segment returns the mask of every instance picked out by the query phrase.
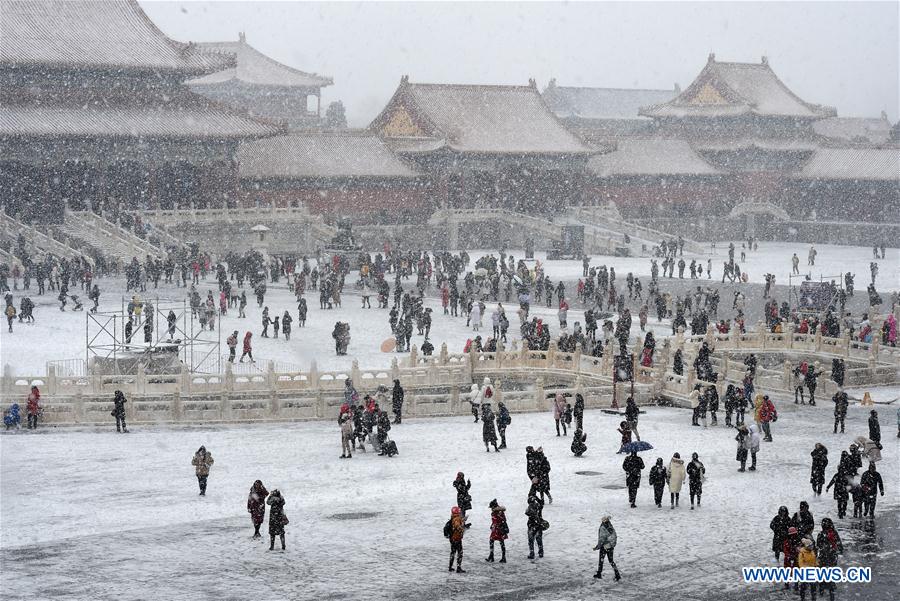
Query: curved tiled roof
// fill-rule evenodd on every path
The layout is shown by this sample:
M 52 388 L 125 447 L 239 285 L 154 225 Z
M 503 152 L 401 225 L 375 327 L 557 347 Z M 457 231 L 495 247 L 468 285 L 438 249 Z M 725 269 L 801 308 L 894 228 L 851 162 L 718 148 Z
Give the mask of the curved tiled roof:
M 616 151 L 592 157 L 588 162 L 588 170 L 598 177 L 654 175 L 717 175 L 721 172 L 707 163 L 695 152 L 689 143 L 683 140 L 658 138 L 648 139 L 635 139 L 621 140 Z
M 277 136 L 244 143 L 240 147 L 238 153 L 240 178 L 253 179 L 352 178 L 414 178 L 422 175 L 408 167 L 392 153 L 385 143 L 376 134 L 352 132 L 309 132 Z
M 128 69 L 179 72 L 189 75 L 198 75 L 226 68 L 234 64 L 233 57 L 222 55 L 202 55 L 195 45 L 177 42 L 164 35 L 152 22 L 134 0 L 63 1 L 59 0 L 3 0 L 0 4 L 0 66 L 11 67 L 33 66 L 59 68 Z
M 796 177 L 803 179 L 873 180 L 892 181 L 900 183 L 900 148 L 880 149 L 854 148 L 824 148 L 817 151 L 802 168 Z
M 795 95 L 776 75 L 765 58 L 759 63 L 716 62 L 714 55 L 710 55 L 707 64 L 691 85 L 672 100 L 641 109 L 640 114 L 650 117 L 708 117 L 750 115 L 807 118 L 820 118 L 835 115 L 834 109 L 805 102 Z
M 549 85 L 543 92 L 544 99 L 550 109 L 560 118 L 585 119 L 589 120 L 600 119 L 647 119 L 639 115 L 639 110 L 643 107 L 666 102 L 677 96 L 678 90 L 634 89 L 625 89 L 590 87 L 557 86 L 553 80 Z
M 187 107 L 152 107 L 8 106 L 0 107 L 0 137 L 22 137 L 45 136 L 74 137 L 196 138 L 219 139 L 231 139 L 269 135 L 275 132 L 276 128 L 212 107 L 195 106 Z
M 193 86 L 216 84 L 235 80 L 254 85 L 294 87 L 324 87 L 334 83 L 331 78 L 298 70 L 283 64 L 265 55 L 246 43 L 243 33 L 237 42 L 198 43 L 203 52 L 213 54 L 236 55 L 236 66 L 195 79 L 187 83 Z
M 394 96 L 369 128 L 376 129 L 389 118 L 395 107 L 402 106 L 411 111 L 420 122 L 427 124 L 427 136 L 444 140 L 447 146 L 458 152 L 522 154 L 589 154 L 594 152 L 561 124 L 545 104 L 535 86 L 467 85 L 410 83 L 404 78 Z

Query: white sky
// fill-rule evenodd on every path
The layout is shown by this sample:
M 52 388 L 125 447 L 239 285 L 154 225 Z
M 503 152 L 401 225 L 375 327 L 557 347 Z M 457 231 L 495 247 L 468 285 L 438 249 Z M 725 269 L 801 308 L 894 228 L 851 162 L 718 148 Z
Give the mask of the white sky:
M 805 101 L 836 106 L 840 116 L 879 116 L 882 109 L 896 122 L 900 103 L 900 2 L 781 2 L 682 3 L 678 2 L 540 3 L 500 2 L 489 3 L 431 2 L 410 3 L 354 2 L 163 2 L 142 0 L 140 4 L 165 34 L 182 41 L 237 40 L 238 31 L 245 31 L 249 43 L 269 56 L 296 68 L 331 76 L 336 84 L 323 90 L 323 107 L 332 100 L 343 99 L 351 126 L 365 126 L 383 108 L 404 73 L 419 82 L 525 84 L 533 76 L 542 90 L 552 76 L 562 85 L 669 88 L 677 81 L 684 89 L 700 71 L 712 51 L 718 60 L 758 62 L 765 53 L 778 76 Z

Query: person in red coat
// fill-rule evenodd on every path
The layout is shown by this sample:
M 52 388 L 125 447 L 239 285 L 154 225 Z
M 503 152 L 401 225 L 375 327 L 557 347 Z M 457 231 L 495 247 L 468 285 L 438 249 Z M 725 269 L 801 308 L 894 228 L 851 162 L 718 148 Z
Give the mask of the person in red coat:
M 239 362 L 244 362 L 244 357 L 249 356 L 251 363 L 256 363 L 252 355 L 252 346 L 251 342 L 252 336 L 252 332 L 247 331 L 243 340 L 243 352 Z
M 797 567 L 797 560 L 800 542 L 799 530 L 792 526 L 788 528 L 788 535 L 784 540 L 782 545 L 783 561 L 784 568 L 792 568 Z M 791 584 L 785 583 L 784 588 L 789 589 Z
M 40 392 L 37 386 L 32 386 L 31 391 L 27 398 L 26 408 L 28 429 L 36 429 L 38 418 L 41 412 L 40 398 L 41 398 Z
M 509 530 L 505 514 L 505 507 L 499 505 L 495 498 L 489 504 L 491 511 L 491 521 L 489 542 L 490 546 L 490 554 L 485 560 L 489 562 L 494 562 L 494 545 L 495 541 L 499 541 L 502 555 L 499 563 L 506 563 L 506 557 L 505 540 L 508 536 Z
M 247 509 L 251 516 L 252 522 L 254 526 L 254 533 L 253 538 L 261 538 L 260 528 L 265 518 L 266 497 L 269 495 L 261 480 L 256 480 L 252 486 L 249 495 L 247 503 Z

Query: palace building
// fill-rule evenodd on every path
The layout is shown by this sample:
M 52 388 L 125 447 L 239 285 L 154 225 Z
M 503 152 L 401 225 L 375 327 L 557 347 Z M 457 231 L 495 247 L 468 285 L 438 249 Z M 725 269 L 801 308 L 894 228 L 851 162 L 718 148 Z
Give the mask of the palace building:
M 205 54 L 197 45 L 177 42 L 165 36 L 133 0 L 117 2 L 71 2 L 52 0 L 9 0 L 0 5 L 0 198 L 6 211 L 30 220 L 61 220 L 65 205 L 76 209 L 112 207 L 141 208 L 235 204 L 238 199 L 236 152 L 238 141 L 276 134 L 279 128 L 226 109 L 190 91 L 183 82 L 236 66 L 234 56 Z

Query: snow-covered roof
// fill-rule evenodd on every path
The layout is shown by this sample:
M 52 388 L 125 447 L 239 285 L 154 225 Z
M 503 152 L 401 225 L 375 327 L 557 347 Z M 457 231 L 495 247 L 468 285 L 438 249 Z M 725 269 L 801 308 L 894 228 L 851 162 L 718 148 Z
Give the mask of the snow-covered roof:
M 230 68 L 203 76 L 187 83 L 193 86 L 200 86 L 220 83 L 236 80 L 253 85 L 314 88 L 329 86 L 333 83 L 331 78 L 312 73 L 305 72 L 285 65 L 263 54 L 247 43 L 245 35 L 241 33 L 237 42 L 228 42 L 198 43 L 204 53 L 215 55 L 236 55 L 236 65 Z
M 737 151 L 751 149 L 757 149 L 773 151 L 812 151 L 819 147 L 815 141 L 800 139 L 756 138 L 743 138 L 711 140 L 694 142 L 695 149 L 704 151 Z
M 900 181 L 900 149 L 836 148 L 824 148 L 817 150 L 796 176 L 803 179 L 838 179 Z
M 547 107 L 534 84 L 526 86 L 427 84 L 410 83 L 405 76 L 394 95 L 380 115 L 370 124 L 370 129 L 381 132 L 385 137 L 430 137 L 444 140 L 448 147 L 458 152 L 524 154 L 588 154 L 594 152 L 561 124 Z M 403 116 L 405 126 L 402 135 L 396 136 L 390 125 L 399 114 Z
M 672 100 L 641 109 L 640 114 L 650 117 L 712 117 L 750 115 L 803 118 L 821 118 L 836 115 L 835 109 L 805 102 L 795 95 L 774 73 L 765 57 L 761 63 L 716 62 L 712 53 L 705 67 L 689 87 Z
M 37 66 L 47 68 L 128 69 L 179 72 L 188 75 L 200 75 L 233 66 L 235 57 L 227 55 L 203 55 L 195 45 L 177 42 L 164 35 L 146 15 L 135 0 L 70 1 L 66 0 L 3 0 L 0 4 L 0 66 L 7 67 Z
M 255 179 L 345 178 L 413 178 L 421 175 L 398 159 L 381 139 L 375 133 L 352 132 L 308 132 L 271 137 L 241 144 L 238 153 L 240 178 Z
M 892 124 L 885 118 L 862 118 L 835 117 L 819 120 L 813 123 L 813 129 L 817 134 L 835 141 L 878 145 L 886 143 L 890 140 Z
M 277 128 L 216 108 L 199 106 L 183 107 L 128 106 L 122 107 L 2 105 L 0 109 L 0 137 L 32 136 L 87 137 L 197 138 L 224 139 L 270 135 L 276 132 Z
M 721 172 L 707 163 L 697 154 L 687 141 L 675 139 L 652 138 L 650 139 L 626 139 L 619 142 L 616 151 L 592 157 L 588 162 L 588 170 L 595 175 L 601 177 L 608 177 L 621 175 L 716 175 Z
M 666 102 L 674 98 L 680 90 L 636 89 L 628 89 L 560 86 L 556 85 L 555 80 L 551 80 L 543 94 L 544 99 L 549 108 L 561 119 L 569 118 L 590 120 L 613 119 L 647 119 L 638 115 L 640 108 Z

